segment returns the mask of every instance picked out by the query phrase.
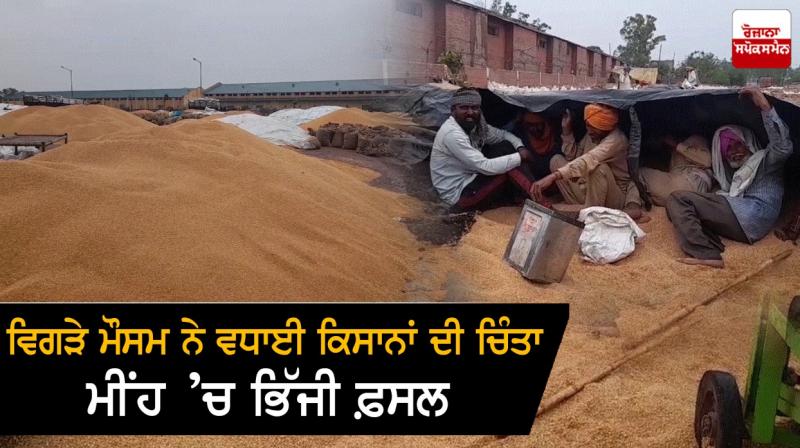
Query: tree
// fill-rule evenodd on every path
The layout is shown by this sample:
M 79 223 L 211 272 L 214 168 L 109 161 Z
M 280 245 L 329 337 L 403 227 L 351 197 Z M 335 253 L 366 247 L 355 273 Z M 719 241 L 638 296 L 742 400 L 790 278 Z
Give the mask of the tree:
M 9 87 L 10 88 L 3 88 L 0 92 L 0 98 L 5 99 L 10 98 L 20 92 L 17 89 Z
M 540 20 L 539 18 L 534 18 L 530 23 L 531 26 L 542 32 L 546 32 L 552 28 L 546 23 Z
M 507 1 L 504 3 L 500 0 L 493 0 L 489 10 L 502 15 L 510 19 L 523 24 L 529 25 L 541 32 L 545 32 L 551 28 L 549 25 L 537 17 L 529 22 L 530 14 L 521 11 L 517 12 L 517 5 L 511 3 Z M 517 13 L 516 19 L 512 16 Z
M 637 14 L 626 18 L 620 31 L 621 36 L 626 44 L 618 46 L 619 57 L 629 65 L 642 67 L 647 65 L 650 61 L 650 54 L 656 47 L 660 43 L 667 39 L 664 35 L 655 36 L 656 27 L 655 23 L 657 19 L 654 16 L 648 15 Z
M 699 51 L 692 51 L 687 57 L 680 70 L 680 76 L 685 76 L 688 66 L 695 69 L 698 77 L 698 81 L 702 84 L 719 84 L 721 80 L 727 85 L 730 81 L 722 69 L 722 61 L 711 52 Z
M 517 10 L 517 6 L 507 1 L 506 1 L 502 9 L 501 14 L 509 18 L 511 18 L 513 15 Z

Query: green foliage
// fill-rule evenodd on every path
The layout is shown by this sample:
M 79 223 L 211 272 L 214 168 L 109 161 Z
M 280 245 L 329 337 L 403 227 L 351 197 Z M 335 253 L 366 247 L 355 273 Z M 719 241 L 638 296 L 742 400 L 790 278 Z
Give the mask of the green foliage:
M 462 70 L 464 65 L 463 61 L 463 57 L 461 53 L 451 50 L 447 50 L 439 57 L 439 63 L 443 64 L 448 67 L 449 71 L 454 77 L 458 77 Z
M 10 88 L 3 88 L 0 92 L 0 98 L 4 99 L 9 98 L 15 95 L 20 92 L 17 89 L 9 87 Z
M 724 67 L 723 61 L 717 58 L 713 53 L 701 51 L 695 51 L 690 54 L 682 65 L 680 72 L 681 79 L 686 76 L 687 70 L 687 66 L 693 67 L 697 73 L 699 84 L 711 84 L 730 85 L 730 77 Z
M 628 64 L 632 66 L 645 67 L 649 62 L 651 53 L 656 47 L 660 43 L 667 39 L 664 35 L 655 36 L 656 26 L 655 24 L 657 19 L 654 16 L 648 15 L 637 14 L 626 18 L 620 31 L 621 36 L 625 42 L 625 45 L 620 45 L 617 50 L 621 59 Z
M 501 14 L 505 16 L 505 17 L 512 18 L 513 14 L 517 11 L 517 6 L 507 1 L 506 1 L 502 9 Z
M 552 28 L 546 23 L 540 20 L 539 18 L 534 18 L 530 23 L 531 26 L 542 32 L 546 32 Z
M 507 1 L 504 3 L 500 0 L 493 0 L 489 9 L 508 18 L 521 23 L 529 25 L 541 32 L 545 32 L 551 29 L 550 26 L 539 18 L 535 18 L 529 22 L 530 14 L 525 12 L 518 11 L 518 6 Z M 517 18 L 513 17 L 516 12 Z
M 651 66 L 656 66 L 658 69 L 658 78 L 659 82 L 664 83 L 671 83 L 675 81 L 676 76 L 676 71 L 672 63 L 665 61 L 662 62 L 658 61 L 652 61 Z
M 800 82 L 800 67 L 793 69 L 737 69 L 727 60 L 721 60 L 712 53 L 701 51 L 693 51 L 679 69 L 680 80 L 685 76 L 687 66 L 695 67 L 700 84 L 711 84 L 729 86 L 742 86 L 748 83 L 756 83 L 765 78 L 771 78 L 771 83 L 775 85 L 782 85 L 794 82 Z

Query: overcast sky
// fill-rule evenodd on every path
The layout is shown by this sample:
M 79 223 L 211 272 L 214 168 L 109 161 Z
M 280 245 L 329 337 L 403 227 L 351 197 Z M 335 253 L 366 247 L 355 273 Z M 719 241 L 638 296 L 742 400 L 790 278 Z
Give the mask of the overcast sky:
M 612 51 L 622 43 L 619 32 L 626 17 L 639 13 L 656 16 L 656 34 L 665 34 L 666 40 L 662 46 L 662 59 L 672 59 L 674 54 L 677 60 L 682 61 L 694 50 L 710 51 L 719 57 L 731 60 L 732 15 L 733 9 L 789 9 L 792 13 L 792 66 L 797 67 L 800 63 L 800 0 L 685 0 L 659 1 L 633 0 L 595 1 L 563 0 L 510 0 L 521 11 L 531 14 L 531 19 L 538 17 L 551 26 L 550 33 L 586 46 L 595 45 L 608 52 L 610 43 Z M 480 5 L 491 5 L 491 0 L 468 0 L 472 3 Z M 658 58 L 658 47 L 652 54 L 653 59 Z
M 203 82 L 206 87 L 219 80 L 225 83 L 373 78 L 380 77 L 383 44 L 393 4 L 391 0 L 7 0 L 0 0 L 0 88 L 14 87 L 20 90 L 69 90 L 69 73 L 59 68 L 62 64 L 73 70 L 75 89 L 111 89 L 187 87 L 199 85 L 199 66 L 192 58 L 203 60 Z
M 381 77 L 381 63 L 395 0 L 17 0 L 0 0 L 0 87 L 14 87 L 21 90 L 68 90 L 69 74 L 58 66 L 73 68 L 75 90 L 186 87 L 199 85 L 199 66 L 191 57 L 202 59 L 204 86 L 220 81 L 225 83 L 368 78 Z M 520 9 L 552 25 L 552 33 L 586 46 L 595 45 L 607 50 L 620 44 L 619 30 L 625 17 L 638 12 L 657 16 L 657 33 L 666 35 L 661 59 L 682 58 L 697 48 L 730 59 L 731 15 L 734 8 L 795 8 L 793 20 L 793 66 L 800 65 L 799 0 L 739 0 L 647 1 L 621 0 L 601 2 L 570 0 L 515 0 Z

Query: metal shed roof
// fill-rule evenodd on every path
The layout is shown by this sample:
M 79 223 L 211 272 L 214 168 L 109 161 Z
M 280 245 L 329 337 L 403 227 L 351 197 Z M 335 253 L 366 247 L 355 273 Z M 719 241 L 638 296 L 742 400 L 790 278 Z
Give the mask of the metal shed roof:
M 376 80 L 352 80 L 330 81 L 310 81 L 288 82 L 257 83 L 225 84 L 210 88 L 204 92 L 208 95 L 232 94 L 275 93 L 318 92 L 361 91 L 375 92 L 397 90 L 391 86 L 385 84 L 383 80 Z

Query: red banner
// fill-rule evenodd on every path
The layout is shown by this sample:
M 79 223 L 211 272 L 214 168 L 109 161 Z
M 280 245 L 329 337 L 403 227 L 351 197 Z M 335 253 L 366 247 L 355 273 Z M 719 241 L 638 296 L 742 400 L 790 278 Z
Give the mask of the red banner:
M 732 39 L 732 63 L 735 68 L 788 68 L 791 64 L 791 39 Z

